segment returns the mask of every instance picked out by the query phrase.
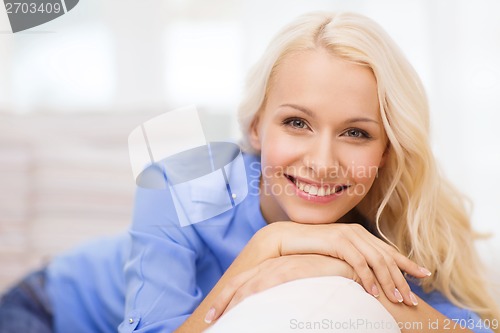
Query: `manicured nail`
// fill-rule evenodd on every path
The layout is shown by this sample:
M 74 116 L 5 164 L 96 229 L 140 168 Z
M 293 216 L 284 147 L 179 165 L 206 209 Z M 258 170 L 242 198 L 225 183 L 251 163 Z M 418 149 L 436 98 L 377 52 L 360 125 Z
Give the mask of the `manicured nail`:
M 416 306 L 418 305 L 418 301 L 414 294 L 412 293 L 414 292 L 410 292 L 410 299 L 413 305 Z
M 399 303 L 403 302 L 403 298 L 401 294 L 397 288 L 396 288 L 394 292 L 394 294 Z
M 371 289 L 372 295 L 375 297 L 379 297 L 379 291 L 376 285 L 373 285 Z
M 427 276 L 431 276 L 433 274 L 430 271 L 423 267 L 419 267 L 419 270 L 424 274 Z
M 206 322 L 204 323 L 210 324 L 213 320 L 215 316 L 215 308 L 211 307 L 213 308 L 210 308 L 206 315 L 204 321 Z

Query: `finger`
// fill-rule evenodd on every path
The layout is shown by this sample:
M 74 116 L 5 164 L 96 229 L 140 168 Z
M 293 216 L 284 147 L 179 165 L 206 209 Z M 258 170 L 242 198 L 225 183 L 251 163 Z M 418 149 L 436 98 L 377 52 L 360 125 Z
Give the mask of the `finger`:
M 400 253 L 400 252 L 391 245 L 382 240 L 368 232 L 367 230 L 362 227 L 360 228 L 354 228 L 355 232 L 362 237 L 369 236 L 365 238 L 375 246 L 379 247 L 390 254 L 394 259 L 400 269 L 409 274 L 415 277 L 420 278 L 424 278 L 430 276 L 431 272 L 424 267 L 421 266 L 416 263 Z
M 306 272 L 297 271 L 296 266 L 289 261 L 291 257 L 296 264 L 297 260 L 307 262 L 309 256 L 305 255 L 291 255 L 267 260 L 260 264 L 256 274 L 252 276 L 238 288 L 224 311 L 221 315 L 229 311 L 240 302 L 248 297 L 264 290 L 267 290 L 275 286 L 297 279 L 308 276 Z
M 224 312 L 227 306 L 233 298 L 235 293 L 237 292 L 242 285 L 258 273 L 258 267 L 255 267 L 236 276 L 229 281 L 228 282 L 220 293 L 215 299 L 211 306 L 209 311 L 206 316 L 205 322 L 210 323 L 218 319 Z
M 429 277 L 432 273 L 426 268 L 419 265 L 399 252 L 399 251 L 392 246 L 379 239 L 379 245 L 386 251 L 391 255 L 396 262 L 399 268 L 408 274 L 418 278 L 422 278 Z
M 354 233 L 349 235 L 349 239 L 364 257 L 365 257 L 368 264 L 374 272 L 376 278 L 388 299 L 394 303 L 398 303 L 404 300 L 396 289 L 396 286 L 394 278 L 389 268 L 390 256 L 384 253 L 378 248 L 372 245 L 370 241 L 368 241 L 356 233 Z M 404 279 L 400 271 L 398 270 L 400 276 Z M 393 265 L 397 266 L 393 260 L 392 262 Z
M 361 280 L 362 284 L 366 291 L 376 297 L 380 296 L 379 295 L 379 291 L 375 283 L 376 279 L 366 260 L 366 257 L 354 246 L 350 240 L 343 238 L 337 240 L 338 247 L 343 251 L 338 251 L 335 257 L 339 259 L 343 260 L 349 264 L 354 270 L 358 276 Z
M 368 262 L 374 270 L 375 274 L 385 293 L 390 300 L 399 302 L 403 302 L 407 305 L 417 305 L 417 301 L 415 296 L 412 292 L 397 263 L 393 256 L 400 254 L 392 247 L 384 246 L 378 247 L 379 243 L 373 241 L 374 237 L 368 237 L 371 239 L 365 239 L 365 241 L 353 238 L 353 242 L 361 242 L 356 246 L 359 246 L 363 253 L 371 253 L 367 258 Z M 386 252 L 383 248 L 390 250 Z M 364 238 L 361 236 L 357 233 L 359 237 Z M 387 269 L 383 269 L 384 265 Z
M 396 262 L 389 254 L 385 254 L 384 257 L 393 280 L 396 286 L 395 294 L 398 299 L 401 300 L 401 296 L 406 305 L 413 306 L 417 306 L 418 302 L 415 297 L 415 296 L 412 292 L 408 283 L 401 272 Z M 399 291 L 399 295 L 397 294 Z
M 236 292 L 227 306 L 225 310 L 221 315 L 229 311 L 238 304 L 245 299 L 250 296 L 256 294 L 261 291 L 269 289 L 277 285 L 287 282 L 288 279 L 281 274 L 273 275 L 263 278 L 258 276 L 262 273 L 257 273 L 244 283 Z

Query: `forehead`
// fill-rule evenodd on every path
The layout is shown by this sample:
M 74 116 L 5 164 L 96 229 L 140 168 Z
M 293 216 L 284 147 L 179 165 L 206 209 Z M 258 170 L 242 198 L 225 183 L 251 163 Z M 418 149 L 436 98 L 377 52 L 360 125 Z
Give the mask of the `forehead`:
M 268 91 L 268 99 L 273 100 L 285 100 L 289 102 L 293 100 L 298 103 L 305 103 L 312 107 L 336 106 L 356 110 L 364 110 L 378 114 L 378 96 L 376 79 L 370 67 L 345 60 L 332 54 L 322 48 L 317 49 L 297 52 L 285 56 L 276 67 L 273 73 Z

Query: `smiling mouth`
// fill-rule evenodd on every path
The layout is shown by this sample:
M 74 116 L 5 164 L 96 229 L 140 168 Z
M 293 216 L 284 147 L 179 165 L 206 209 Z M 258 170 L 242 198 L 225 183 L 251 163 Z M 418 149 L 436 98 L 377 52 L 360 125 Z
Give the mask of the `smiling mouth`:
M 292 176 L 285 174 L 285 177 L 289 179 L 299 190 L 311 196 L 315 196 L 322 197 L 337 194 L 352 186 L 351 185 L 341 184 L 327 184 L 319 186 L 315 184 L 311 184 L 303 182 Z

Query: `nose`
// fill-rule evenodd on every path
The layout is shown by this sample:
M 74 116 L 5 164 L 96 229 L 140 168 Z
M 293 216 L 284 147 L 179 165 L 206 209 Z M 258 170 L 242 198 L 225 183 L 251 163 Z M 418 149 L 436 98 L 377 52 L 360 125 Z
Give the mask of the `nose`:
M 308 169 L 312 171 L 315 177 L 322 179 L 330 179 L 335 178 L 339 167 L 339 162 L 334 141 L 330 134 L 324 133 L 322 136 L 318 136 L 316 140 L 312 140 L 307 153 L 304 156 L 304 163 Z

